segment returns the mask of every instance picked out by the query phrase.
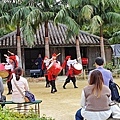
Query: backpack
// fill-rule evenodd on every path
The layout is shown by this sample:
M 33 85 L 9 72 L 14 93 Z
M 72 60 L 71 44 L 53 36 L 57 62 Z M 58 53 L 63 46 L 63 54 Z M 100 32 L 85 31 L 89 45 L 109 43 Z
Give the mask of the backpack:
M 111 100 L 115 101 L 120 103 L 120 97 L 119 92 L 120 88 L 119 85 L 118 85 L 114 82 L 110 80 L 109 85 L 109 87 L 111 91 Z

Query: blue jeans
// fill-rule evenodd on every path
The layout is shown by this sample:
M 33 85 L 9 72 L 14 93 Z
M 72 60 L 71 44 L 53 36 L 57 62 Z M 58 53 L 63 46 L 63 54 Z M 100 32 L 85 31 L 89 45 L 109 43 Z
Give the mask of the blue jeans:
M 81 114 L 81 110 L 82 108 L 78 110 L 75 115 L 75 120 L 84 120 L 84 119 Z

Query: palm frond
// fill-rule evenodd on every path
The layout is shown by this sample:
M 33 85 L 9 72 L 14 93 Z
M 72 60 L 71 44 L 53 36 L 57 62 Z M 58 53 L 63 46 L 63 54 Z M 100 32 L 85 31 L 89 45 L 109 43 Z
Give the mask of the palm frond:
M 100 26 L 101 25 L 103 24 L 102 18 L 98 15 L 94 16 L 91 20 L 91 23 L 90 28 L 91 26 L 90 30 L 93 34 Z
M 68 5 L 70 5 L 72 7 L 78 6 L 79 0 L 68 0 Z
M 120 31 L 118 31 L 114 33 L 113 36 L 113 37 L 118 36 L 120 37 Z
M 16 10 L 15 9 L 13 11 L 15 10 L 16 12 L 13 14 L 11 21 L 12 24 L 16 24 L 21 21 L 21 20 L 24 21 L 26 19 L 26 16 L 29 14 L 32 8 L 28 6 L 28 7 L 25 7 L 25 6 L 21 7 L 20 6 L 16 8 Z M 16 10 L 17 10 L 17 11 Z
M 112 7 L 119 7 L 120 9 L 120 0 L 106 0 L 107 3 Z
M 43 21 L 42 19 L 43 22 L 47 20 L 53 20 L 54 16 L 55 16 L 54 12 L 43 12 Z
M 64 19 L 67 15 L 68 17 L 68 14 L 65 8 L 64 8 L 60 10 L 56 15 L 54 19 L 54 22 L 57 23 L 62 23 L 63 21 L 63 17 Z
M 24 38 L 30 47 L 32 47 L 34 43 L 35 39 L 33 30 L 31 26 L 29 25 L 25 25 L 27 26 L 24 26 L 23 30 L 23 34 Z
M 80 11 L 81 15 L 81 17 L 85 19 L 91 19 L 91 15 L 93 14 L 93 7 L 90 5 L 86 5 L 81 9 L 81 13 Z
M 68 30 L 70 30 L 76 35 L 80 34 L 79 33 L 79 29 L 80 31 L 79 26 L 71 17 L 67 16 L 66 16 L 62 23 L 66 25 Z
M 27 23 L 31 24 L 32 25 L 38 24 L 37 25 L 41 22 L 41 21 L 43 17 L 41 11 L 39 9 L 35 9 L 31 11 L 27 17 Z
M 3 27 L 4 27 L 9 23 L 10 17 L 8 14 L 6 14 L 0 17 L 0 28 Z
M 120 23 L 120 14 L 118 13 L 113 12 L 109 12 L 106 14 L 106 18 L 109 22 L 110 23 Z

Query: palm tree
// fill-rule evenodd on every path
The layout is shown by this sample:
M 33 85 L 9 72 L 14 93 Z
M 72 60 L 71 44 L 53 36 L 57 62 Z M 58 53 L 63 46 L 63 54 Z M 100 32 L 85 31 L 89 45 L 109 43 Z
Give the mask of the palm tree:
M 103 31 L 105 27 L 105 25 L 109 23 L 109 25 L 115 23 L 119 24 L 118 23 L 119 20 L 120 22 L 120 14 L 115 11 L 120 8 L 119 5 L 120 5 L 120 1 L 116 0 L 101 0 L 103 1 L 99 0 L 93 0 L 89 3 L 93 8 L 93 13 L 91 21 L 91 29 L 92 33 L 96 33 L 94 32 L 98 30 L 99 27 L 100 33 L 100 42 L 101 54 L 101 58 L 102 56 L 106 64 L 106 62 L 104 48 Z
M 45 55 L 49 57 L 49 43 L 48 28 L 48 23 L 49 21 L 53 21 L 55 16 L 56 11 L 60 10 L 59 9 L 59 2 L 56 1 L 58 0 L 37 0 L 32 3 L 34 3 L 34 7 L 37 8 L 29 14 L 27 18 L 27 26 L 28 26 L 30 27 L 25 27 L 29 29 L 31 28 L 31 32 L 32 31 L 37 29 L 40 24 L 44 23 L 45 31 Z M 27 31 L 29 30 L 26 29 L 26 36 L 30 35 L 29 34 Z M 34 17 L 34 21 L 33 19 Z
M 12 9 L 11 10 L 12 14 L 11 23 L 15 25 L 16 25 L 16 32 L 17 30 L 16 34 L 17 46 L 17 54 L 19 57 L 20 61 L 20 65 L 22 68 L 22 63 L 21 59 L 22 61 L 21 54 L 21 32 L 20 28 L 23 27 L 23 30 L 25 25 L 23 24 L 26 22 L 26 18 L 31 11 L 33 9 L 28 6 L 24 6 L 27 4 L 22 3 L 24 4 L 20 3 L 20 5 L 18 2 L 17 6 Z
M 6 27 L 11 25 L 13 23 L 14 26 L 16 26 L 17 32 L 16 36 L 17 46 L 17 55 L 19 56 L 20 60 L 20 66 L 22 66 L 21 59 L 21 47 L 20 42 L 21 38 L 20 37 L 20 33 L 21 21 L 25 18 L 26 12 L 25 12 L 26 10 L 24 6 L 20 6 L 23 5 L 22 3 L 18 1 L 17 3 L 15 0 L 15 2 L 11 0 L 12 1 L 5 2 L 7 1 L 3 2 L 5 1 L 1 1 L 1 7 L 0 5 L 1 9 L 1 13 L 0 22 L 1 24 L 0 25 L 1 27 L 5 27 L 6 29 Z
M 55 18 L 55 22 L 58 23 L 62 23 L 66 25 L 67 27 L 67 31 L 70 38 L 72 34 L 74 37 L 75 35 L 76 43 L 76 47 L 77 59 L 78 57 L 80 58 L 79 62 L 81 63 L 80 45 L 79 39 L 81 39 L 77 36 L 80 34 L 80 30 L 82 27 L 84 23 L 84 20 L 90 19 L 91 15 L 90 15 L 92 12 L 92 7 L 88 5 L 85 5 L 83 8 L 82 0 L 81 1 L 79 0 L 74 0 L 76 1 L 71 0 L 67 0 L 65 1 L 63 0 L 63 4 L 64 4 L 63 10 L 62 8 L 57 14 Z

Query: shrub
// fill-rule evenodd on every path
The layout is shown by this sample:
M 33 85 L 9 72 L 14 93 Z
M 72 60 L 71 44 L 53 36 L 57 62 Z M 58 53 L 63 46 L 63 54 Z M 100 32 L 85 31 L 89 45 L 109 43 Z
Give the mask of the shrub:
M 50 117 L 45 116 L 47 115 L 43 115 L 42 117 L 38 117 L 38 116 L 32 109 L 31 107 L 31 110 L 26 113 L 26 114 L 13 111 L 14 110 L 10 110 L 10 109 L 5 107 L 3 108 L 0 107 L 0 120 L 56 120 Z

